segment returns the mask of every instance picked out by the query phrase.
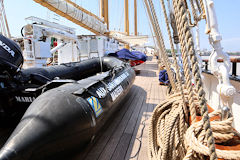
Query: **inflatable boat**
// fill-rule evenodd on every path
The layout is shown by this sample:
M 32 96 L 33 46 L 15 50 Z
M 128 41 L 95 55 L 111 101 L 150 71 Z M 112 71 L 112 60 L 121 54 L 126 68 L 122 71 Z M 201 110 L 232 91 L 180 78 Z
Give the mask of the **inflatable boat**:
M 4 36 L 0 35 L 0 112 L 0 116 L 1 122 L 8 120 L 13 119 L 21 118 L 23 114 L 31 103 L 36 99 L 39 95 L 48 90 L 59 86 L 63 84 L 77 81 L 97 74 L 101 72 L 112 71 L 112 73 L 116 72 L 120 68 L 129 68 L 126 64 L 114 58 L 106 57 L 101 59 L 97 58 L 86 60 L 86 61 L 70 63 L 54 66 L 39 68 L 20 69 L 23 63 L 23 57 L 20 49 L 17 44 Z
M 58 66 L 43 68 L 34 68 L 19 72 L 18 69 L 22 62 L 21 60 L 17 63 L 17 61 L 11 61 L 4 57 L 8 54 L 4 48 L 1 53 L 2 54 L 1 61 L 1 73 L 6 75 L 2 77 L 1 87 L 2 92 L 1 101 L 4 102 L 3 96 L 8 105 L 27 108 L 19 123 L 5 144 L 0 151 L 0 160 L 30 160 L 46 159 L 50 156 L 65 151 L 69 151 L 75 148 L 79 148 L 84 146 L 93 139 L 99 130 L 118 107 L 120 103 L 129 91 L 133 83 L 135 76 L 133 69 L 126 63 L 113 57 L 105 57 L 92 59 L 76 63 L 71 63 Z M 12 45 L 5 43 L 11 49 Z M 19 53 L 19 59 L 22 58 Z M 11 81 L 7 80 L 9 76 Z

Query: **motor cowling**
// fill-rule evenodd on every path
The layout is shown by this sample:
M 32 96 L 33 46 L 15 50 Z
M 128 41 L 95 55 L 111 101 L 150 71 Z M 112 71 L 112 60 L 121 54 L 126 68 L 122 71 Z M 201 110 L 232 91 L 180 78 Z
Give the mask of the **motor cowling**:
M 2 71 L 7 71 L 11 74 L 15 74 L 18 68 L 22 65 L 24 60 L 23 61 L 23 56 L 20 48 L 15 42 L 7 38 L 0 34 L 0 73 L 4 72 Z

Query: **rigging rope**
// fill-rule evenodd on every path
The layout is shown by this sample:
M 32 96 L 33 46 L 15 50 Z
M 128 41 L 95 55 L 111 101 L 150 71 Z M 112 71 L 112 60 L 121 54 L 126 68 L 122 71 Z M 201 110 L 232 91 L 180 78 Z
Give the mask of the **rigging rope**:
M 195 0 L 195 4 L 193 0 L 189 0 L 190 2 L 190 4 L 193 16 L 194 22 L 193 24 L 192 21 L 192 20 L 190 11 L 188 7 L 187 1 L 184 1 L 187 11 L 188 15 L 189 22 L 189 26 L 193 27 L 197 25 L 200 20 L 201 20 L 202 16 L 201 10 L 199 6 L 198 0 Z M 200 16 L 197 15 L 197 9 L 200 14 Z M 196 3 L 196 7 L 195 5 Z
M 223 143 L 228 142 L 233 139 L 235 135 L 239 135 L 232 129 L 231 125 L 234 118 L 230 118 L 220 121 L 220 111 L 213 112 L 208 115 L 208 110 L 207 106 L 198 64 L 197 56 L 194 49 L 193 39 L 190 26 L 192 27 L 197 25 L 201 18 L 205 18 L 205 12 L 202 0 L 190 0 L 190 3 L 194 20 L 194 24 L 191 24 L 191 15 L 186 0 L 173 0 L 174 13 L 170 16 L 177 21 L 170 21 L 174 32 L 178 33 L 177 38 L 179 38 L 183 60 L 184 73 L 186 77 L 185 83 L 183 85 L 181 79 L 176 57 L 174 50 L 173 40 L 165 6 L 164 0 L 160 0 L 164 14 L 165 21 L 167 28 L 170 44 L 175 66 L 177 71 L 177 83 L 174 90 L 169 94 L 165 100 L 154 109 L 149 129 L 149 158 L 152 160 L 185 159 L 183 160 L 196 159 L 206 159 L 206 156 L 209 156 L 210 160 L 216 160 L 218 155 L 219 158 L 232 159 L 240 159 L 240 151 L 224 151 L 215 148 L 215 143 Z M 159 26 L 152 0 L 144 0 L 153 29 L 160 49 L 162 54 L 163 63 L 166 65 L 168 74 L 170 74 L 170 78 L 171 86 L 175 81 L 169 68 L 170 65 L 167 56 L 162 34 Z M 201 113 L 202 120 L 196 123 L 196 115 Z M 189 128 L 188 112 L 188 108 L 190 108 L 191 125 Z M 212 117 L 216 116 L 219 118 L 210 122 L 209 116 Z M 194 87 L 192 84 L 192 78 L 194 78 Z M 198 18 L 197 9 L 200 15 Z M 175 25 L 177 29 L 174 30 Z
M 187 111 L 186 107 L 183 107 L 187 104 L 184 99 L 188 100 L 188 106 L 190 106 L 190 111 L 192 123 L 192 126 L 195 125 L 196 109 L 201 109 L 202 121 L 201 127 L 204 129 L 201 133 L 201 139 L 203 136 L 208 147 L 205 146 L 204 154 L 209 156 L 211 160 L 217 159 L 214 136 L 216 137 L 216 143 L 220 140 L 215 136 L 221 136 L 222 133 L 219 134 L 212 131 L 205 98 L 205 93 L 203 89 L 197 58 L 194 48 L 193 38 L 191 32 L 189 24 L 191 17 L 191 13 L 187 11 L 187 4 L 185 0 L 173 0 L 174 12 L 178 34 L 181 46 L 181 50 L 183 57 L 183 63 L 184 73 L 186 77 L 184 92 L 179 84 L 178 87 L 163 103 L 156 107 L 153 114 L 149 131 L 149 155 L 150 159 L 189 159 L 196 149 L 184 144 L 182 139 L 182 135 L 185 134 L 188 122 L 183 116 Z M 159 36 L 160 47 L 165 47 L 157 20 L 153 5 L 151 0 L 145 0 L 145 3 L 150 13 L 150 19 L 152 15 L 152 23 L 155 34 Z M 190 0 L 191 4 L 192 12 L 194 16 L 194 25 L 196 25 L 200 19 L 200 17 L 203 17 L 205 11 L 202 0 L 198 1 Z M 164 2 L 165 1 L 161 0 L 163 10 L 168 31 L 171 48 L 173 54 L 175 65 L 176 67 L 176 58 L 174 54 L 174 49 L 168 20 Z M 177 79 L 180 85 L 181 81 L 179 77 L 179 68 L 177 68 Z M 228 137 L 227 140 L 233 137 L 231 132 L 230 135 L 224 134 L 225 138 Z M 194 91 L 192 84 L 192 76 L 195 82 Z M 199 18 L 197 15 L 197 10 L 201 15 Z M 212 122 L 214 131 L 216 125 Z M 187 149 L 187 155 L 185 156 L 185 149 Z M 165 58 L 163 53 L 163 58 L 166 63 Z M 201 154 L 199 158 L 203 158 Z M 181 98 L 175 96 L 179 95 Z
M 203 0 L 199 0 L 200 1 L 200 6 L 202 14 L 202 18 L 206 18 L 204 5 Z M 195 0 L 197 1 L 199 1 L 197 0 Z M 199 4 L 199 3 L 198 2 L 198 4 Z
M 156 39 L 153 32 L 153 27 L 151 25 L 150 18 L 148 18 L 148 23 L 151 33 L 153 40 L 155 49 L 156 47 L 157 49 Z M 144 0 L 142 0 L 143 7 L 145 12 L 146 16 L 149 17 L 147 13 L 147 10 L 145 5 L 144 4 Z M 159 56 L 158 58 L 160 58 Z
M 171 49 L 172 55 L 174 60 L 174 64 L 176 69 L 176 76 L 178 84 L 177 92 L 178 91 L 180 91 L 182 96 L 182 99 L 184 107 L 183 108 L 185 113 L 188 113 L 187 112 L 187 111 L 185 103 L 185 98 L 183 92 L 182 79 L 181 79 L 179 66 L 177 62 L 176 54 L 174 48 L 173 41 L 171 36 L 171 32 L 169 24 L 166 10 L 164 2 L 164 0 L 160 0 L 161 2 L 162 7 L 164 14 L 165 21 L 167 28 L 169 38 Z M 185 115 L 186 119 L 188 119 L 188 115 L 186 114 Z
M 185 35 L 182 29 L 183 28 L 180 28 L 178 23 L 177 22 L 180 20 L 176 17 L 179 12 L 177 10 L 176 12 L 174 7 L 176 22 L 177 24 L 178 33 L 181 46 L 181 49 L 183 61 L 183 66 L 184 72 L 186 79 L 186 83 L 185 85 L 188 91 L 189 96 L 189 99 L 186 99 L 189 101 L 190 107 L 191 119 L 194 123 L 196 120 L 196 105 L 193 100 L 193 91 L 192 80 L 192 76 L 190 71 L 189 60 L 187 53 L 187 44 L 185 42 L 184 37 Z
M 186 13 L 186 9 L 184 5 L 184 2 L 180 0 L 173 0 L 174 9 L 177 21 L 177 27 L 180 32 L 179 33 L 180 41 L 185 41 L 186 43 L 186 50 L 182 50 L 183 55 L 184 54 L 189 54 L 189 56 L 193 72 L 192 71 L 193 75 L 197 92 L 197 96 L 199 101 L 199 106 L 201 110 L 201 114 L 203 118 L 203 127 L 206 132 L 207 138 L 207 143 L 209 148 L 210 156 L 210 160 L 214 160 L 217 159 L 216 153 L 215 150 L 215 145 L 214 138 L 212 132 L 209 118 L 208 113 L 208 109 L 206 103 L 205 95 L 205 91 L 203 89 L 201 77 L 199 72 L 199 68 L 197 59 L 194 47 L 192 35 L 190 29 L 188 25 L 188 21 Z M 185 47 L 181 42 L 181 49 Z
M 165 64 L 167 72 L 169 77 L 170 83 L 174 91 L 176 89 L 176 85 L 175 83 L 173 74 L 170 68 L 170 62 L 169 62 L 166 50 L 163 39 L 162 35 L 158 22 L 155 11 L 152 1 L 153 0 L 144 0 L 147 10 L 152 26 L 156 36 L 158 46 L 161 52 L 161 59 L 162 57 L 164 61 L 162 62 Z M 149 5 L 148 3 L 149 1 Z

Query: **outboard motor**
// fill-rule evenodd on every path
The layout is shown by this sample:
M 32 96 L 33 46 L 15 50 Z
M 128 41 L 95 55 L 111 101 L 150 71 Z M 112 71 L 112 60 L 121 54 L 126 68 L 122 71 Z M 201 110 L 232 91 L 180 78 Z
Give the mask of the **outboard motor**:
M 8 100 L 7 96 L 6 98 L 5 95 L 5 91 L 9 89 L 8 85 L 9 86 L 10 85 L 13 78 L 17 73 L 17 72 L 21 67 L 23 63 L 23 58 L 21 50 L 19 46 L 13 41 L 7 38 L 0 34 L 0 93 L 0 118 L 1 118 L 5 116 L 5 113 L 4 108 L 6 107 L 6 103 Z M 5 102 L 1 101 L 5 98 Z
M 7 38 L 0 34 L 0 75 L 5 74 L 3 73 L 8 72 L 11 76 L 15 75 L 15 74 L 20 67 L 22 66 L 23 62 L 23 58 L 21 50 L 19 46 L 13 41 Z

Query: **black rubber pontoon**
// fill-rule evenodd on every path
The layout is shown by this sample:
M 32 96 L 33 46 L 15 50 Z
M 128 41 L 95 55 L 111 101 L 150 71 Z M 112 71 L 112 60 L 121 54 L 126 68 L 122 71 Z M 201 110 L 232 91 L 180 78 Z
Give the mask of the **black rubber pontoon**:
M 114 68 L 120 67 L 122 62 L 110 57 L 101 59 L 95 58 L 80 62 L 75 62 L 63 64 L 55 66 L 46 67 L 38 68 L 20 69 L 23 63 L 23 59 L 21 51 L 17 44 L 3 36 L 0 35 L 0 127 L 2 124 L 2 122 L 8 122 L 13 121 L 18 122 L 30 104 L 41 94 L 47 90 L 60 86 L 63 84 L 72 82 L 80 80 L 88 77 L 93 76 L 97 73 L 104 72 L 111 70 L 115 72 Z
M 127 64 L 113 57 L 103 57 L 102 60 L 96 58 L 76 63 L 71 63 L 58 66 L 43 68 L 36 68 L 25 70 L 19 72 L 17 68 L 23 63 L 20 62 L 7 67 L 5 62 L 0 65 L 3 71 L 2 75 L 6 74 L 12 81 L 7 81 L 6 76 L 2 76 L 1 101 L 4 102 L 4 97 L 10 99 L 16 103 L 9 103 L 16 105 L 25 104 L 28 108 L 16 128 L 0 151 L 0 160 L 44 160 L 55 154 L 84 146 L 93 139 L 99 130 L 118 107 L 120 103 L 129 91 L 135 78 L 135 74 L 132 68 Z M 26 94 L 34 98 L 24 98 Z

